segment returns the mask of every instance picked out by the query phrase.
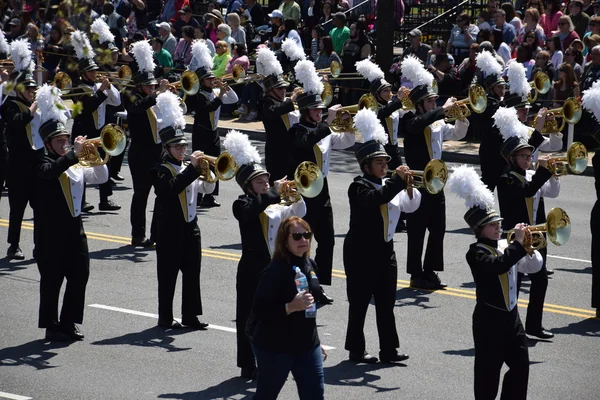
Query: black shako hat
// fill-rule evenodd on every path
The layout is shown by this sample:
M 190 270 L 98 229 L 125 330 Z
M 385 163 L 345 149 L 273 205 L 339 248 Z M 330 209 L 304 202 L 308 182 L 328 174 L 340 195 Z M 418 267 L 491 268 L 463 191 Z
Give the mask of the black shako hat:
M 516 152 L 520 150 L 525 148 L 529 148 L 533 151 L 535 147 L 531 145 L 526 141 L 516 136 L 513 136 L 504 141 L 500 150 L 503 157 L 509 164 L 512 164 L 510 160 L 510 156 Z
M 478 205 L 469 209 L 465 214 L 464 219 L 471 228 L 475 230 L 482 227 L 487 224 L 498 221 L 502 221 L 503 219 L 495 210 L 491 209 L 488 210 L 480 208 Z
M 287 87 L 289 86 L 289 83 L 283 79 L 284 78 L 280 75 L 270 75 L 266 77 L 265 77 L 263 81 L 263 85 L 264 85 L 266 91 L 276 88 Z
M 370 90 L 371 94 L 376 95 L 387 87 L 391 88 L 392 86 L 391 84 L 387 82 L 384 78 L 377 78 L 370 83 Z
M 409 96 L 410 101 L 416 106 L 418 104 L 422 101 L 429 98 L 435 98 L 439 97 L 433 90 L 429 85 L 423 84 L 415 87 L 410 91 Z
M 369 140 L 358 147 L 355 152 L 355 156 L 360 165 L 362 165 L 366 162 L 373 158 L 378 157 L 385 157 L 388 162 L 391 158 L 387 153 L 384 148 L 382 144 L 375 140 Z
M 39 134 L 42 140 L 46 142 L 55 137 L 61 135 L 72 135 L 68 131 L 63 123 L 59 121 L 54 119 L 50 119 L 42 124 L 39 129 Z
M 250 181 L 256 177 L 262 175 L 271 176 L 260 164 L 252 163 L 254 164 L 246 164 L 239 167 L 236 173 L 235 177 L 236 181 L 241 188 L 246 192 L 246 186 Z
M 494 74 L 493 74 L 486 76 L 483 81 L 486 91 L 490 91 L 494 85 L 502 84 L 506 85 L 506 81 L 502 78 L 502 76 Z
M 157 85 L 158 83 L 153 73 L 154 72 L 138 72 L 134 74 L 132 78 L 135 85 Z
M 164 128 L 159 131 L 159 135 L 162 143 L 165 145 L 184 144 L 188 143 L 184 133 L 181 128 L 176 128 L 169 126 Z
M 100 69 L 93 59 L 89 58 L 83 58 L 78 61 L 78 67 L 80 71 L 84 72 L 91 71 L 96 71 Z
M 195 72 L 199 79 L 201 80 L 207 78 L 213 78 L 215 77 L 212 70 L 204 67 L 203 67 L 196 69 Z
M 38 86 L 34 78 L 33 73 L 28 70 L 23 71 L 19 72 L 16 78 L 16 85 L 17 87 L 21 85 L 23 85 L 23 87 L 38 87 Z
M 514 107 L 515 109 L 530 108 L 531 108 L 531 106 L 528 100 L 523 100 L 521 96 L 515 93 L 509 93 L 504 99 L 505 108 L 506 107 Z
M 327 107 L 323 104 L 322 99 L 320 94 L 304 93 L 297 97 L 297 101 L 298 107 L 300 111 L 308 109 L 326 109 Z

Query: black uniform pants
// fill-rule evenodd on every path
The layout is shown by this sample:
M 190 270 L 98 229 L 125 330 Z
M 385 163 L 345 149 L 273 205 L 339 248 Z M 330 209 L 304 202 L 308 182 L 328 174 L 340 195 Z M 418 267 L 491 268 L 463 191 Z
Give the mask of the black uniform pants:
M 482 304 L 478 303 L 473 314 L 473 331 L 475 351 L 474 391 L 476 400 L 486 400 L 495 399 L 498 391 L 501 369 L 505 362 L 509 369 L 503 377 L 501 400 L 525 400 L 527 396 L 527 391 L 529 371 L 529 362 L 527 340 L 516 306 L 510 313 Z
M 345 349 L 352 352 L 363 353 L 366 348 L 364 332 L 364 325 L 367 311 L 372 297 L 375 304 L 376 320 L 381 353 L 394 353 L 399 346 L 399 340 L 396 328 L 394 309 L 396 297 L 397 273 L 396 253 L 392 250 L 388 262 L 369 266 L 355 262 L 361 258 L 356 252 L 356 249 L 351 249 L 350 242 L 345 242 L 344 251 L 345 258 L 344 262 L 347 279 L 347 293 L 349 305 L 349 313 L 345 345 Z
M 592 210 L 590 223 L 592 239 L 591 251 L 592 271 L 592 307 L 596 308 L 600 308 L 600 200 L 597 199 Z
M 505 166 L 504 164 L 499 165 L 496 163 L 490 164 L 489 162 L 485 162 L 482 158 L 481 163 L 481 179 L 484 184 L 490 189 L 493 193 L 498 184 L 501 175 L 503 174 Z
M 139 148 L 131 147 L 128 156 L 128 161 L 133 183 L 133 192 L 130 211 L 130 221 L 132 228 L 132 237 L 138 238 L 142 238 L 146 237 L 146 211 L 149 196 L 153 186 L 153 174 L 152 170 L 160 160 L 161 149 L 161 145 L 157 143 L 156 147 L 148 148 Z M 155 224 L 153 213 L 152 226 Z M 153 226 L 150 230 L 153 231 Z
M 173 321 L 173 300 L 179 270 L 182 274 L 182 308 L 181 312 L 183 318 L 193 318 L 202 314 L 202 308 L 200 286 L 201 256 L 201 235 L 196 220 L 181 228 L 183 237 L 177 237 L 178 244 L 168 239 L 168 233 L 163 232 L 157 243 L 156 251 L 157 255 L 158 301 L 159 321 Z
M 4 131 L 5 127 L 4 126 L 5 124 L 0 120 L 0 200 L 2 197 L 2 193 L 4 189 L 7 176 L 8 166 L 8 150 L 7 143 Z
M 89 276 L 89 259 L 87 243 L 87 239 L 83 238 L 80 247 L 74 253 L 70 251 L 67 257 L 63 254 L 57 254 L 53 257 L 38 254 L 37 261 L 40 274 L 40 295 L 39 328 L 52 328 L 60 324 L 68 327 L 74 324 L 81 324 L 83 320 L 86 287 Z M 59 321 L 58 314 L 59 297 L 62 284 L 65 278 L 67 282 L 64 294 L 62 307 Z
M 527 309 L 527 314 L 525 326 L 527 331 L 532 332 L 536 332 L 542 329 L 543 308 L 548 284 L 548 278 L 546 265 L 547 257 L 547 247 L 543 247 L 537 251 L 539 251 L 543 258 L 543 264 L 541 270 L 533 274 L 528 274 L 531 284 L 530 286 L 529 301 Z M 519 272 L 518 283 L 520 289 L 523 274 Z
M 407 261 L 407 272 L 412 275 L 421 275 L 423 271 L 427 272 L 434 271 L 443 271 L 444 267 L 443 247 L 446 225 L 445 202 L 445 196 L 443 192 L 435 195 L 430 194 L 423 189 L 419 190 L 422 194 L 420 206 L 415 212 L 407 214 L 407 234 L 408 238 Z M 426 230 L 428 229 L 429 233 L 425 255 L 423 262 L 422 257 Z
M 30 163 L 31 155 L 22 154 L 14 153 L 9 157 L 8 166 L 7 182 L 9 189 L 8 193 L 10 210 L 9 217 L 9 226 L 7 242 L 12 245 L 19 245 L 21 232 L 21 227 L 25 210 L 28 203 L 34 210 L 35 198 L 35 178 L 33 168 Z
M 319 281 L 322 285 L 331 285 L 332 280 L 333 254 L 335 244 L 333 218 L 333 213 L 331 203 L 328 192 L 324 195 L 323 194 L 313 198 L 304 198 L 307 206 L 307 212 L 304 218 L 309 224 L 316 240 L 318 244 L 316 252 L 315 261 L 317 265 L 315 271 L 318 277 Z M 327 190 L 324 187 L 323 191 Z

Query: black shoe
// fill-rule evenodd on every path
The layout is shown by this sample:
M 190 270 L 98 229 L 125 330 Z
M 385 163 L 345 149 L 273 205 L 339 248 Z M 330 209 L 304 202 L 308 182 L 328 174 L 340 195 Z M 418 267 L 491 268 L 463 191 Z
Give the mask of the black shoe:
M 434 289 L 443 289 L 447 287 L 447 284 L 443 283 L 440 278 L 438 274 L 432 271 L 429 271 L 425 272 L 425 278 L 434 284 Z
M 351 351 L 349 355 L 349 359 L 358 363 L 374 364 L 378 362 L 378 358 L 365 352 L 353 352 Z
M 596 311 L 596 318 L 600 318 L 600 308 L 597 308 Z
M 174 320 L 169 321 L 167 320 L 163 320 L 159 319 L 158 323 L 158 327 L 159 326 L 166 329 L 181 329 L 184 327 L 178 321 Z
M 77 325 L 73 324 L 70 324 L 62 326 L 61 324 L 60 330 L 72 340 L 79 341 L 84 339 L 84 335 L 80 330 Z
M 46 331 L 45 336 L 45 340 L 49 341 L 58 342 L 71 342 L 73 339 L 68 335 L 57 328 L 47 328 Z
M 220 207 L 220 203 L 218 203 L 212 195 L 204 195 L 204 196 L 200 204 L 201 207 L 205 208 Z
M 86 202 L 83 204 L 82 211 L 87 213 L 88 212 L 92 211 L 95 207 L 91 204 Z
M 131 245 L 137 247 L 151 247 L 155 244 L 149 239 L 144 237 L 133 237 L 131 241 Z
M 317 299 L 318 302 L 324 305 L 328 305 L 333 303 L 334 301 L 334 299 L 328 295 L 326 294 L 324 290 L 322 290 L 321 294 Z
M 541 329 L 537 331 L 533 331 L 529 330 L 526 331 L 527 335 L 536 337 L 540 339 L 552 339 L 554 336 L 554 334 L 547 330 L 543 328 L 541 328 Z
M 101 202 L 99 205 L 99 210 L 104 211 L 115 211 L 121 209 L 121 206 L 115 203 L 111 200 L 107 200 L 106 202 Z
M 548 276 L 549 276 L 554 274 L 554 270 L 550 269 L 547 269 L 546 272 Z
M 186 319 L 188 318 L 182 318 L 182 325 L 188 328 L 196 330 L 206 330 L 209 325 L 210 324 L 204 323 L 199 321 L 197 317 L 193 317 L 195 318 Z
M 400 220 L 399 220 L 395 230 L 396 233 L 405 232 L 407 231 L 407 227 L 404 221 Z
M 409 359 L 409 355 L 405 354 L 401 354 L 396 351 L 395 351 L 391 353 L 384 353 L 380 352 L 380 358 L 381 362 L 388 363 L 397 362 L 401 362 L 406 360 Z
M 429 280 L 419 277 L 412 278 L 411 276 L 410 283 L 410 287 L 413 288 L 428 290 L 432 290 L 435 289 L 435 284 Z
M 257 368 L 255 367 L 242 367 L 240 376 L 243 378 L 252 380 L 256 380 L 257 376 Z
M 116 180 L 115 182 L 112 178 L 110 178 L 110 182 L 112 186 L 116 186 L 117 184 Z
M 111 178 L 115 180 L 116 181 L 123 181 L 124 179 L 124 177 L 123 177 L 118 173 L 111 177 Z
M 25 259 L 24 255 L 22 251 L 18 245 L 12 245 L 8 248 L 7 253 L 7 258 L 17 260 L 23 260 Z

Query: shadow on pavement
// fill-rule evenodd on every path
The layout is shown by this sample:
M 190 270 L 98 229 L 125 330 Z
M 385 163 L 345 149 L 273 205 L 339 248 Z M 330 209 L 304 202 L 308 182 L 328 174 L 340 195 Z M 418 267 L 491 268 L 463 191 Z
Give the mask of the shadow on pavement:
M 5 257 L 5 258 L 0 259 L 0 276 L 5 275 L 9 275 L 9 273 L 16 272 L 25 269 L 30 265 L 36 264 L 36 261 L 32 258 L 20 261 L 12 261 Z
M 210 249 L 214 249 L 233 250 L 242 250 L 242 244 L 240 243 L 231 243 L 233 244 L 228 244 L 216 246 L 209 246 Z
M 475 355 L 475 351 L 474 347 L 469 349 L 455 350 L 448 350 L 441 352 L 444 354 L 450 355 L 454 355 L 466 357 L 474 357 Z
M 387 388 L 376 385 L 375 382 L 381 379 L 381 377 L 373 373 L 380 369 L 389 368 L 406 367 L 407 365 L 402 363 L 392 364 L 379 363 L 375 364 L 357 364 L 349 360 L 345 360 L 334 366 L 324 368 L 325 384 L 329 385 L 353 387 L 366 387 L 374 389 L 376 393 L 388 392 L 400 389 L 400 387 L 395 387 Z
M 465 234 L 469 235 L 473 235 L 473 230 L 470 228 L 459 228 L 461 229 L 447 230 L 446 233 Z
M 427 303 L 430 301 L 427 295 L 433 292 L 418 289 L 410 288 L 403 288 L 396 291 L 396 307 L 413 306 L 417 306 L 425 309 L 438 308 L 433 306 L 429 306 Z
M 144 258 L 148 257 L 148 253 L 156 251 L 154 247 L 145 248 L 139 247 L 134 247 L 130 245 L 125 245 L 115 248 L 108 248 L 91 252 L 89 253 L 90 259 L 103 260 L 128 260 L 134 262 L 141 262 L 145 261 Z
M 5 348 L 0 350 L 0 366 L 22 366 L 24 365 L 33 367 L 39 370 L 58 367 L 55 365 L 51 365 L 49 360 L 58 354 L 49 350 L 63 348 L 68 346 L 72 343 L 66 342 L 47 342 L 43 339 L 41 339 L 13 347 Z
M 173 336 L 187 333 L 191 331 L 187 329 L 165 331 L 162 327 L 155 326 L 140 332 L 134 332 L 116 337 L 90 343 L 93 345 L 129 345 L 143 347 L 152 347 L 163 348 L 169 352 L 174 352 L 190 350 L 192 348 L 181 348 L 174 345 L 173 343 L 175 339 Z
M 600 337 L 600 319 L 596 318 L 587 318 L 570 324 L 564 327 L 558 328 L 553 328 L 551 331 L 556 334 L 573 334 L 583 336 Z
M 591 266 L 583 269 L 574 269 L 558 268 L 554 268 L 555 271 L 562 271 L 579 274 L 592 274 L 592 268 Z
M 229 399 L 234 397 L 241 400 L 248 400 L 253 398 L 255 392 L 251 392 L 247 389 L 255 388 L 255 383 L 250 383 L 239 377 L 234 377 L 201 391 L 180 393 L 167 393 L 159 395 L 158 398 L 163 399 L 195 400 L 200 399 Z M 243 395 L 243 397 L 238 396 Z

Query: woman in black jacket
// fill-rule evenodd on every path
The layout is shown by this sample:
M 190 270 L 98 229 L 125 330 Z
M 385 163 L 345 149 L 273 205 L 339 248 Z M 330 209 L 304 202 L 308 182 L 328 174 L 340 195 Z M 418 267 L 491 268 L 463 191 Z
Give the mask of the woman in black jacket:
M 283 221 L 278 230 L 273 260 L 265 270 L 260 278 L 254 300 L 252 315 L 249 321 L 248 328 L 258 365 L 257 391 L 254 400 L 276 399 L 288 376 L 290 370 L 296 382 L 300 400 L 318 400 L 324 398 L 324 375 L 322 366 L 323 356 L 316 326 L 316 318 L 305 312 L 314 307 L 313 293 L 318 293 L 320 285 L 313 269 L 314 262 L 309 257 L 312 234 L 308 223 L 298 217 L 290 217 Z M 309 289 L 298 292 L 296 288 L 296 267 L 308 278 Z

